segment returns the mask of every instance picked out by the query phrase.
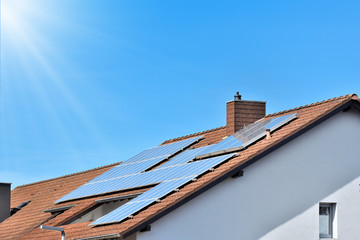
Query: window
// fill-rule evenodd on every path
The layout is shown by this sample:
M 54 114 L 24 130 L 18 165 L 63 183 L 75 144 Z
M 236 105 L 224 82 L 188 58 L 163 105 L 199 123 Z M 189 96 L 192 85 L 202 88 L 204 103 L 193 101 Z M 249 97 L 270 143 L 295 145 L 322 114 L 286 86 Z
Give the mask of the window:
M 334 203 L 320 203 L 319 208 L 319 237 L 322 238 L 333 238 L 334 218 L 335 212 L 335 208 L 336 204 Z

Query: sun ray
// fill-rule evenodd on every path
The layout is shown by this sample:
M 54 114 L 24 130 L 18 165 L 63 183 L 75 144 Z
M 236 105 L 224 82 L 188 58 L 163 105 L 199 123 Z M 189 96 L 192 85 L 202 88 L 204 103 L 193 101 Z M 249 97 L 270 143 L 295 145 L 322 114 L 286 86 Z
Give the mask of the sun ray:
M 59 94 L 63 103 L 67 106 L 68 111 L 72 112 L 80 123 L 99 145 L 105 145 L 107 142 L 106 138 L 98 128 L 96 124 L 86 110 L 83 104 L 77 99 L 76 95 L 72 92 L 59 72 L 49 59 L 55 59 L 63 65 L 70 71 L 76 73 L 76 68 L 74 64 L 66 65 L 69 62 L 66 57 L 61 55 L 60 51 L 38 30 L 39 26 L 35 27 L 31 24 L 35 17 L 37 22 L 42 16 L 44 21 L 51 21 L 53 22 L 61 18 L 54 16 L 49 16 L 44 9 L 40 6 L 28 3 L 31 1 L 13 1 L 3 0 L 1 3 L 1 22 L 2 40 L 12 47 L 20 56 L 21 69 L 27 72 L 27 80 L 32 82 L 27 84 L 43 101 L 44 106 L 48 112 L 57 128 L 65 129 L 60 120 L 58 115 L 51 105 L 48 95 L 43 83 L 36 79 L 36 74 L 33 73 L 30 65 L 36 64 L 44 74 L 47 80 Z M 71 133 L 64 131 L 60 131 L 68 140 Z M 56 56 L 50 55 L 48 54 L 56 54 Z M 23 79 L 17 81 L 24 81 Z

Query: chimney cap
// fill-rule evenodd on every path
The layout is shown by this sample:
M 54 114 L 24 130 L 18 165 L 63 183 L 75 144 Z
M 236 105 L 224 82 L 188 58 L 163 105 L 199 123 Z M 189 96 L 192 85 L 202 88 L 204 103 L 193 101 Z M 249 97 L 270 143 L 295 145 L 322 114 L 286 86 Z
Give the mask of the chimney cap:
M 240 92 L 236 92 L 236 95 L 234 95 L 234 101 L 241 101 L 241 97 L 243 97 L 238 93 Z

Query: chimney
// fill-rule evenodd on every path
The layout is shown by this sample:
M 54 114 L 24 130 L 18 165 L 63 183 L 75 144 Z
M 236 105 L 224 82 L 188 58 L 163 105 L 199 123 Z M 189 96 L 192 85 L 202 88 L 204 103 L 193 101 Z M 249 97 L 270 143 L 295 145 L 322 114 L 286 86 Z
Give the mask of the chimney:
M 11 183 L 0 183 L 0 223 L 10 216 L 10 199 Z
M 262 118 L 266 115 L 266 102 L 260 101 L 250 101 L 241 99 L 241 94 L 240 96 L 238 91 L 235 96 L 233 101 L 227 102 L 227 106 L 226 127 L 227 135 L 231 135 L 238 131 L 243 127 L 248 125 Z

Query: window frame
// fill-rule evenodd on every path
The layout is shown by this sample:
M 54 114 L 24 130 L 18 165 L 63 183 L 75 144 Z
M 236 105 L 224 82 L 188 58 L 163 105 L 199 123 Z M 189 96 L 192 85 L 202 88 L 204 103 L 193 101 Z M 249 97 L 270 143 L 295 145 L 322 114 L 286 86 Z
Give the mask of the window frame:
M 318 212 L 319 222 L 319 238 L 322 239 L 326 239 L 333 238 L 334 236 L 334 223 L 335 219 L 336 203 L 319 203 L 319 209 L 318 207 L 319 214 Z M 329 221 L 328 219 L 329 234 L 324 234 L 320 233 L 320 208 L 323 207 L 329 208 Z

